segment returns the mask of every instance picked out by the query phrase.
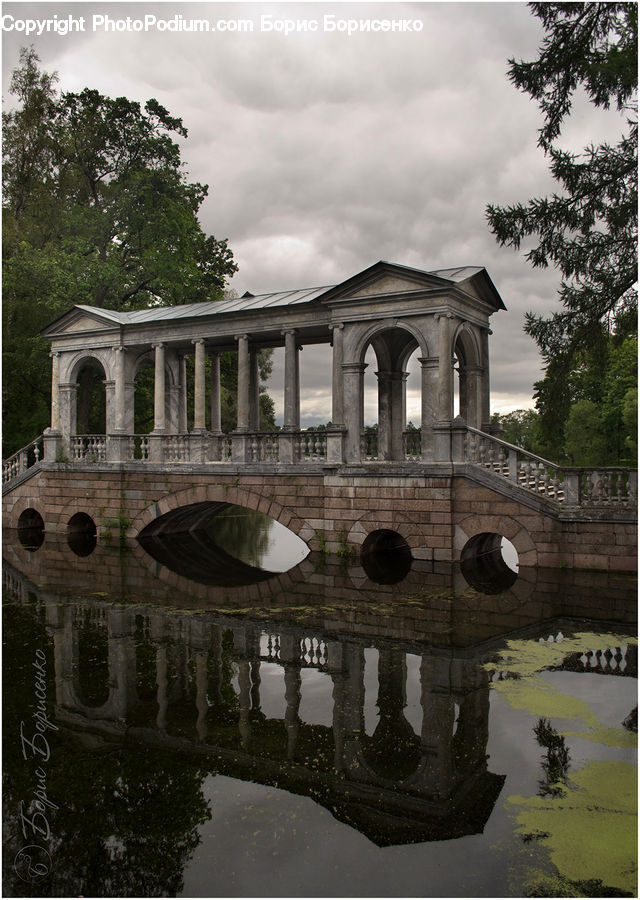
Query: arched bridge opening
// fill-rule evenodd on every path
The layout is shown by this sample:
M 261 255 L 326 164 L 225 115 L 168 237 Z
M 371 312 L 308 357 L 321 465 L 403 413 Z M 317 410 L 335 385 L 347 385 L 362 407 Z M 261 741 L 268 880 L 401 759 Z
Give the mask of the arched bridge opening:
M 229 587 L 254 584 L 271 578 L 295 565 L 309 552 L 305 544 L 292 532 L 262 513 L 222 501 L 200 501 L 173 509 L 157 518 L 145 527 L 137 539 L 143 549 L 158 562 L 177 574 L 206 585 Z M 277 554 L 272 551 L 274 543 L 279 545 Z

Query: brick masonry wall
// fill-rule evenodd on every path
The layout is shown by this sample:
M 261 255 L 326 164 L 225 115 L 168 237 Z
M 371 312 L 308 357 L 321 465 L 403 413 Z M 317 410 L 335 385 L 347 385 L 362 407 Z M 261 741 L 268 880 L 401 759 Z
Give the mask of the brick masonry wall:
M 629 522 L 567 521 L 531 508 L 463 477 L 366 474 L 343 475 L 308 472 L 285 474 L 152 470 L 149 466 L 123 472 L 114 467 L 79 469 L 61 466 L 51 470 L 44 469 L 3 497 L 4 525 L 16 528 L 22 511 L 31 508 L 40 512 L 47 532 L 65 533 L 70 518 L 79 511 L 92 517 L 101 536 L 135 536 L 158 517 L 188 504 L 228 502 L 263 512 L 297 533 L 312 549 L 347 555 L 350 549 L 357 550 L 372 532 L 386 528 L 404 536 L 416 560 L 443 562 L 459 559 L 463 547 L 472 536 L 485 532 L 499 533 L 514 543 L 522 566 L 634 571 L 637 563 L 636 526 Z

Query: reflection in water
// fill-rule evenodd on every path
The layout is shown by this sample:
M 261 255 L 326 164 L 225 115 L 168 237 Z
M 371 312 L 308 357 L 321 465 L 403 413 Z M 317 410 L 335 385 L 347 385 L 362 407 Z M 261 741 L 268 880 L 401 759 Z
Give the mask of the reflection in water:
M 144 530 L 138 539 L 141 546 L 157 561 L 175 573 L 204 585 L 234 586 L 255 584 L 270 578 L 276 573 L 288 570 L 305 558 L 309 551 L 305 543 L 279 523 L 259 512 L 229 504 L 205 502 L 178 510 L 163 517 L 169 523 L 164 527 L 161 518 Z
M 370 533 L 363 544 L 361 552 L 361 563 L 364 570 L 370 579 L 377 584 L 395 584 L 405 579 L 411 569 L 412 557 L 410 549 L 405 539 L 395 532 L 387 529 L 382 529 Z
M 500 594 L 512 587 L 518 578 L 517 555 L 513 546 L 500 535 L 492 533 L 478 534 L 468 542 L 461 553 L 461 571 L 468 583 L 477 590 L 489 594 Z
M 517 845 L 511 842 L 497 866 L 490 822 L 504 816 L 498 797 L 508 774 L 504 755 L 490 738 L 491 660 L 507 634 L 519 633 L 534 639 L 577 629 L 576 617 L 613 618 L 602 598 L 615 599 L 616 619 L 634 621 L 635 592 L 622 577 L 590 575 L 590 592 L 586 596 L 578 573 L 523 572 L 509 591 L 494 595 L 472 592 L 456 567 L 414 561 L 402 584 L 375 584 L 363 567 L 310 556 L 294 569 L 247 586 L 229 576 L 227 584 L 193 581 L 177 568 L 159 567 L 136 542 L 122 555 L 99 544 L 89 560 L 74 556 L 64 541 L 49 537 L 43 553 L 30 554 L 13 541 L 5 548 L 5 667 L 13 674 L 5 724 L 14 735 L 33 703 L 33 654 L 40 647 L 47 659 L 47 693 L 52 731 L 47 787 L 58 808 L 50 810 L 52 873 L 26 896 L 174 896 L 186 889 L 186 876 L 200 885 L 196 896 L 323 896 L 372 894 L 370 878 L 394 877 L 378 895 L 437 896 L 473 895 L 465 891 L 439 893 L 437 881 L 426 889 L 422 872 L 448 871 L 463 884 L 467 866 L 451 863 L 458 838 L 460 859 L 473 850 L 464 837 L 476 835 L 480 851 L 473 877 L 479 895 L 508 896 L 496 872 L 509 871 Z M 291 871 L 296 828 L 304 835 L 305 821 L 296 819 L 282 835 L 256 806 L 259 785 L 280 789 L 268 802 L 278 805 L 280 793 L 309 798 L 327 813 L 320 845 L 334 840 L 348 848 L 349 867 L 370 890 L 346 883 L 322 862 L 322 848 L 310 842 L 296 886 L 264 881 L 269 872 L 252 863 L 254 842 L 279 839 L 271 856 L 271 872 Z M 7 742 L 5 893 L 26 894 L 10 862 L 25 844 L 19 818 L 20 801 L 32 795 L 32 768 L 23 758 L 19 741 Z M 615 659 L 615 673 L 636 674 L 636 648 L 626 647 L 601 660 L 601 672 Z M 539 747 L 534 740 L 529 773 L 519 754 L 509 777 L 539 779 Z M 207 835 L 244 834 L 244 818 L 249 842 L 222 851 Z M 230 812 L 241 783 L 253 786 L 246 810 L 236 823 Z M 414 845 L 417 856 L 375 858 L 367 848 L 385 847 L 388 854 L 399 844 Z M 573 654 L 563 674 L 605 677 Z M 187 572 L 195 563 L 181 548 L 173 554 Z M 507 743 L 521 748 L 523 737 L 506 729 Z

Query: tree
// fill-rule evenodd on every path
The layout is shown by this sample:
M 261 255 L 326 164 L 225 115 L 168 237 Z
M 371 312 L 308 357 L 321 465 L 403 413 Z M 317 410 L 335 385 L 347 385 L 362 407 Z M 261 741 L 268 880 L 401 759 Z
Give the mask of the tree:
M 186 180 L 176 138 L 188 136 L 181 120 L 170 115 L 155 99 L 144 105 L 124 98 L 111 99 L 87 88 L 79 93 L 55 93 L 56 76 L 40 72 L 34 49 L 23 49 L 9 88 L 19 101 L 19 108 L 3 114 L 3 198 L 4 438 L 6 451 L 15 450 L 45 427 L 49 418 L 49 371 L 48 348 L 38 331 L 74 304 L 80 303 L 124 311 L 154 305 L 171 305 L 222 298 L 225 281 L 238 269 L 226 241 L 204 234 L 197 215 L 208 191 L 208 186 Z
M 581 353 L 592 352 L 595 345 L 605 352 L 609 333 L 624 337 L 636 333 L 637 225 L 637 5 L 633 3 L 529 3 L 532 13 L 542 21 L 546 34 L 537 59 L 532 62 L 510 60 L 509 76 L 514 85 L 538 101 L 543 117 L 538 143 L 550 160 L 550 170 L 562 192 L 506 207 L 487 206 L 487 220 L 500 245 L 518 248 L 531 237 L 538 243 L 525 254 L 534 267 L 556 266 L 562 277 L 559 298 L 564 309 L 547 318 L 528 312 L 524 330 L 537 341 L 545 364 L 545 379 L 535 385 L 543 436 L 549 444 L 557 447 L 571 400 L 562 387 Z M 555 147 L 563 122 L 570 113 L 576 91 L 581 88 L 593 104 L 604 109 L 613 108 L 626 117 L 626 131 L 615 145 L 605 144 L 587 146 L 580 155 Z M 549 416 L 548 398 L 560 406 Z
M 597 405 L 590 400 L 584 399 L 572 405 L 565 427 L 565 443 L 566 453 L 572 465 L 583 466 L 595 464 L 606 455 L 606 441 L 602 430 L 599 411 Z
M 530 452 L 537 452 L 539 425 L 538 421 L 539 417 L 535 410 L 527 409 L 521 409 L 504 414 L 492 414 L 492 423 L 501 425 L 503 432 L 503 440 Z

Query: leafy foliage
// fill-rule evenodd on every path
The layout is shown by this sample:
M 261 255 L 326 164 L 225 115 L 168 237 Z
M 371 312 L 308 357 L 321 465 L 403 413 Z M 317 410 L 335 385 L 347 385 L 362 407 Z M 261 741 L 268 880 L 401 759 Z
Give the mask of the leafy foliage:
M 197 214 L 208 192 L 208 186 L 186 180 L 176 139 L 188 136 L 181 120 L 170 115 L 155 99 L 144 105 L 124 98 L 110 99 L 88 88 L 79 93 L 56 94 L 56 75 L 40 72 L 34 49 L 23 49 L 9 88 L 20 104 L 3 115 L 3 214 L 4 440 L 9 453 L 31 439 L 49 423 L 49 350 L 39 331 L 76 303 L 127 311 L 152 305 L 171 305 L 222 298 L 225 281 L 238 269 L 226 241 L 203 233 Z
M 637 226 L 637 7 L 636 3 L 529 3 L 532 13 L 542 21 L 546 34 L 537 59 L 531 62 L 510 60 L 509 76 L 514 85 L 537 101 L 543 116 L 538 143 L 550 159 L 550 171 L 560 188 L 558 193 L 505 207 L 487 206 L 487 220 L 500 245 L 518 248 L 532 237 L 537 242 L 525 255 L 534 267 L 556 266 L 562 277 L 559 297 L 564 310 L 545 317 L 529 312 L 524 330 L 536 340 L 545 362 L 545 378 L 535 386 L 543 439 L 550 448 L 559 448 L 572 399 L 567 379 L 584 364 L 585 357 L 594 352 L 606 356 L 611 333 L 622 339 L 636 334 Z M 580 88 L 597 108 L 615 109 L 627 128 L 616 144 L 589 145 L 578 155 L 554 146 Z

